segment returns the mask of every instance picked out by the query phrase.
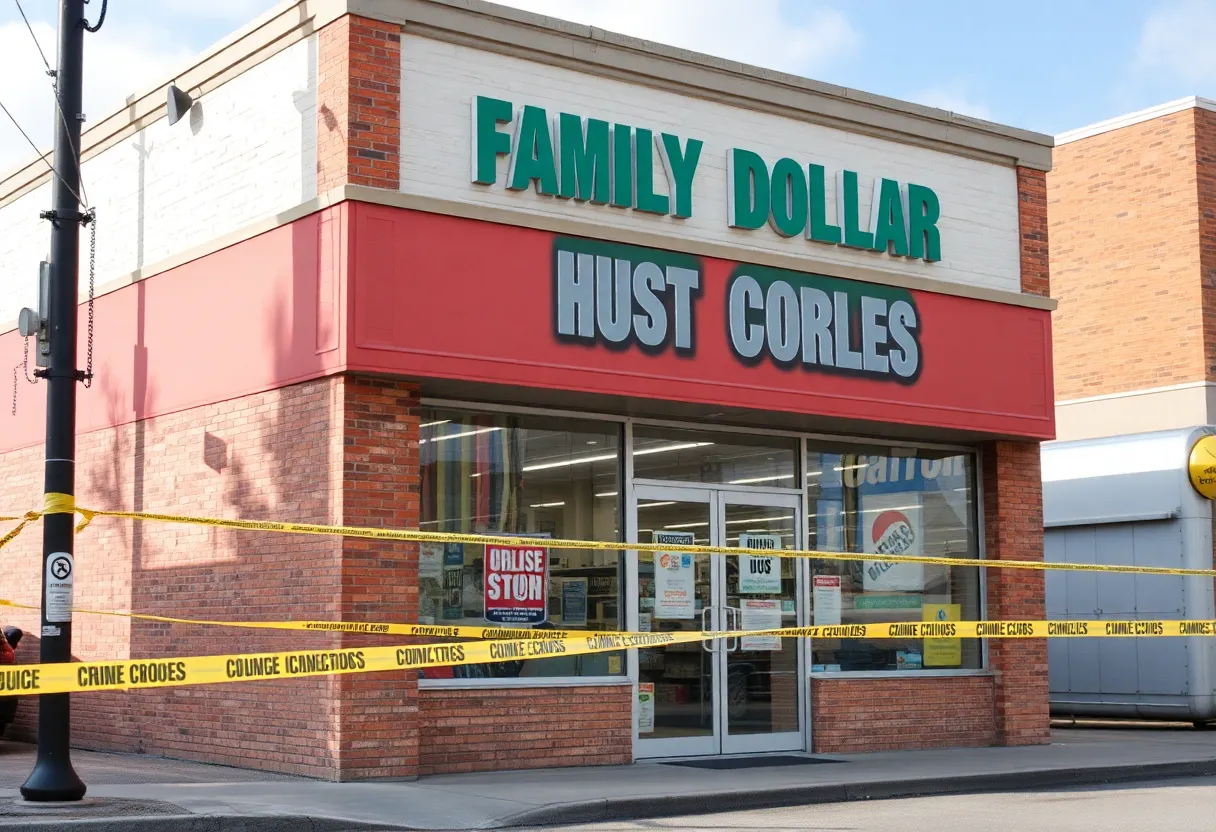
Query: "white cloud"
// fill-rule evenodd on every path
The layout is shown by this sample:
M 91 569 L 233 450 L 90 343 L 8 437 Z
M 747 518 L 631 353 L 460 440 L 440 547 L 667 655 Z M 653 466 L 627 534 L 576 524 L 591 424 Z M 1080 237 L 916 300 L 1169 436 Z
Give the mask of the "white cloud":
M 1154 10 L 1144 22 L 1132 70 L 1143 81 L 1180 81 L 1196 87 L 1203 85 L 1209 90 L 1216 84 L 1216 51 L 1211 38 L 1216 29 L 1216 3 L 1211 0 L 1185 0 Z M 1196 94 L 1203 94 L 1204 90 L 1196 90 Z
M 132 25 L 108 20 L 99 33 L 85 35 L 84 58 L 85 64 L 83 108 L 87 118 L 85 128 L 113 112 L 131 94 L 144 91 L 190 58 L 192 51 L 164 30 L 140 24 Z M 0 22 L 0 78 L 4 79 L 0 99 L 42 151 L 51 149 L 55 113 L 54 96 L 42 61 L 23 21 Z M 34 157 L 34 152 L 9 120 L 0 113 L 0 176 Z M 45 22 L 32 21 L 33 31 L 52 66 L 56 65 L 56 36 L 54 28 Z
M 989 108 L 981 102 L 975 101 L 968 97 L 959 85 L 929 88 L 909 96 L 909 100 L 926 106 L 935 107 L 955 113 L 985 120 L 992 121 L 993 117 Z
M 648 40 L 768 68 L 804 75 L 820 72 L 855 51 L 860 38 L 844 14 L 821 4 L 799 3 L 796 19 L 783 18 L 779 0 L 630 0 L 499 0 L 507 5 Z

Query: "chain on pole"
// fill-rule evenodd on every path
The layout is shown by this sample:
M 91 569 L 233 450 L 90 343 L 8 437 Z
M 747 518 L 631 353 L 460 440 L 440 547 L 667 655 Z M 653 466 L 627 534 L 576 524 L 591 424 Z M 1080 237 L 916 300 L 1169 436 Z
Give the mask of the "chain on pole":
M 91 388 L 93 377 L 94 338 L 95 320 L 95 269 L 96 247 L 96 209 L 89 209 L 84 218 L 90 228 L 90 245 L 88 283 L 87 324 L 87 350 L 86 369 L 83 379 L 83 384 L 86 389 Z
M 29 369 L 29 337 L 23 338 L 23 361 L 13 369 L 13 388 L 11 414 L 16 417 L 18 406 L 18 382 L 19 378 L 18 371 L 22 371 L 27 382 L 31 384 L 37 384 L 38 379 L 30 376 Z

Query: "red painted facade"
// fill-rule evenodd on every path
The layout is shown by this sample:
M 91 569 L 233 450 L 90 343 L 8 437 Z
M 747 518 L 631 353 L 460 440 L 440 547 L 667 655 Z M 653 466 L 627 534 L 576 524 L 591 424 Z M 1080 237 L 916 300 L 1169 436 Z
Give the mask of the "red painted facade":
M 921 372 L 911 385 L 779 366 L 768 360 L 749 367 L 731 353 L 726 332 L 726 285 L 737 263 L 709 257 L 692 258 L 703 268 L 702 296 L 695 302 L 696 344 L 693 356 L 563 343 L 554 335 L 553 233 L 351 201 L 320 212 L 97 299 L 99 384 L 80 395 L 80 429 L 89 431 L 339 372 L 365 372 L 482 382 L 807 414 L 1038 439 L 1054 436 L 1049 312 L 927 292 L 911 291 L 920 315 Z M 17 416 L 0 412 L 0 452 L 40 442 L 44 425 L 43 398 L 23 389 Z M 0 349 L 18 350 L 16 332 L 0 337 Z
M 726 332 L 726 286 L 736 263 L 709 257 L 692 258 L 703 267 L 703 294 L 695 305 L 696 353 L 649 355 L 636 348 L 615 351 L 599 346 L 561 343 L 554 335 L 553 233 L 412 211 L 361 204 L 352 209 L 352 322 L 348 358 L 350 368 L 420 377 L 449 378 L 829 416 L 1043 439 L 1054 435 L 1049 312 L 927 292 L 911 292 L 921 316 L 922 372 L 912 385 L 856 378 L 800 369 L 783 369 L 768 360 L 748 367 L 731 353 Z
M 96 299 L 96 385 L 78 391 L 78 430 L 84 433 L 276 388 L 343 370 L 345 331 L 342 312 L 345 251 L 345 205 L 314 214 L 110 293 Z M 17 412 L 0 411 L 0 452 L 42 443 L 45 429 L 45 389 L 21 384 Z M 9 356 L 22 354 L 17 331 L 0 336 L 0 351 Z M 81 337 L 79 364 L 85 366 L 85 339 Z

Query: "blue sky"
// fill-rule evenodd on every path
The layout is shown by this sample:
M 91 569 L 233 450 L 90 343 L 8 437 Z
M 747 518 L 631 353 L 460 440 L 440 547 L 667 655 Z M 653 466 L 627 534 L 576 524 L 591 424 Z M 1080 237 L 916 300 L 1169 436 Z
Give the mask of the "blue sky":
M 678 46 L 1053 134 L 1184 96 L 1216 97 L 1216 0 L 1023 0 L 1017 3 L 994 0 L 870 0 L 867 4 L 837 0 L 509 0 L 508 4 Z M 103 31 L 86 37 L 86 110 L 92 122 L 119 106 L 127 95 L 163 80 L 207 46 L 275 5 L 271 0 L 113 0 Z M 41 62 L 12 0 L 0 0 L 0 98 L 41 146 L 49 140 L 51 122 L 50 95 Z M 54 0 L 21 0 L 46 53 L 54 61 Z M 30 153 L 22 138 L 0 114 L 0 169 L 9 169 Z

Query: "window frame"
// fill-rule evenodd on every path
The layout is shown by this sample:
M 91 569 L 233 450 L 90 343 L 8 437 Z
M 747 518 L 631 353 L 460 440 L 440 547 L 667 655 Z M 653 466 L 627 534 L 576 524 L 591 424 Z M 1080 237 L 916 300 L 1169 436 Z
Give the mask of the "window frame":
M 632 459 L 634 425 L 798 439 L 798 489 L 801 494 L 804 525 L 809 515 L 807 456 L 810 442 L 828 442 L 851 446 L 894 446 L 904 449 L 950 451 L 972 457 L 977 530 L 977 555 L 975 568 L 979 570 L 980 618 L 987 619 L 988 607 L 987 559 L 985 519 L 983 453 L 978 445 L 898 440 L 880 437 L 720 425 L 708 425 L 679 420 L 631 417 L 610 413 L 581 411 L 422 396 L 419 409 L 436 408 L 608 422 L 623 426 L 620 448 L 619 538 L 625 558 L 625 576 L 628 587 L 623 587 L 626 622 L 636 615 L 636 552 L 628 549 L 633 518 L 628 515 L 627 493 L 634 483 Z M 637 650 L 627 649 L 624 674 L 609 676 L 510 677 L 481 679 L 417 679 L 420 690 L 588 687 L 636 685 L 638 679 Z M 834 680 L 992 676 L 988 640 L 981 639 L 981 667 L 907 670 L 808 671 L 807 680 Z M 809 614 L 809 598 L 799 600 Z M 809 707 L 814 708 L 813 696 L 808 687 Z M 810 668 L 811 643 L 805 645 Z M 764 489 L 792 492 L 793 488 Z M 809 593 L 810 581 L 803 582 Z M 809 571 L 809 561 L 801 567 Z
M 972 487 L 975 496 L 977 556 L 974 560 L 978 571 L 979 615 L 981 620 L 987 620 L 988 604 L 987 568 L 983 564 L 987 561 L 983 482 L 983 455 L 978 447 L 944 445 L 915 442 L 897 446 L 918 451 L 922 449 L 931 450 L 956 451 L 971 457 L 974 480 Z M 993 675 L 989 661 L 989 639 L 980 639 L 980 668 L 954 668 L 901 670 L 809 671 L 809 679 L 827 680 L 957 677 Z M 804 517 L 810 518 L 810 508 L 806 485 L 808 465 L 807 460 L 811 442 L 834 442 L 871 447 L 883 441 L 871 439 L 867 441 L 807 434 L 803 439 L 803 503 Z M 808 667 L 813 667 L 813 644 L 807 644 Z

